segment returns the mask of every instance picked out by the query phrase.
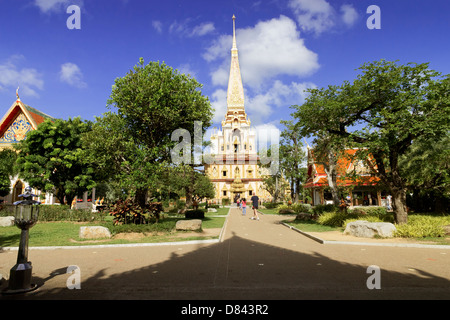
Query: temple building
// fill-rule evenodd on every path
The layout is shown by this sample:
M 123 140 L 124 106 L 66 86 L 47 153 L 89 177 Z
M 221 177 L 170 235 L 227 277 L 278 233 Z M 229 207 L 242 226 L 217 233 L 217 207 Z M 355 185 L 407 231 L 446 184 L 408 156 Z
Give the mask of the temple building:
M 43 123 L 47 119 L 52 119 L 54 118 L 23 103 L 20 98 L 17 89 L 16 96 L 18 97 L 0 121 L 0 151 L 9 148 L 13 148 L 13 145 L 25 139 L 27 135 L 30 131 L 36 130 L 39 124 Z M 11 191 L 9 195 L 0 198 L 7 203 L 12 203 L 17 201 L 22 199 L 17 196 L 23 193 L 27 183 L 23 181 L 17 176 L 11 178 Z M 47 194 L 44 203 L 54 203 L 55 199 L 52 194 Z M 40 191 L 36 189 L 32 191 L 33 194 L 40 195 Z
M 380 185 L 380 180 L 372 175 L 372 170 L 368 167 L 368 163 L 373 163 L 370 154 L 367 161 L 363 161 L 356 156 L 358 149 L 345 149 L 337 159 L 336 169 L 337 177 L 337 184 L 344 194 L 343 196 L 350 195 L 350 202 L 352 206 L 385 206 L 387 194 Z M 308 147 L 308 167 L 307 180 L 303 188 L 309 190 L 312 200 L 312 205 L 325 204 L 333 204 L 332 197 L 328 183 L 327 174 L 323 163 L 319 161 L 314 154 L 314 150 Z
M 232 202 L 239 198 L 246 198 L 248 202 L 252 196 L 256 194 L 260 200 L 269 200 L 270 194 L 264 189 L 262 177 L 265 169 L 261 167 L 257 152 L 256 137 L 256 133 L 251 127 L 251 123 L 245 111 L 244 102 L 244 90 L 240 70 L 236 40 L 235 17 L 233 14 L 233 39 L 231 53 L 231 62 L 227 94 L 227 110 L 224 119 L 221 123 L 221 131 L 214 128 L 214 132 L 211 136 L 211 149 L 212 161 L 204 164 L 205 168 L 205 172 L 214 185 L 216 195 L 214 201 L 217 203 L 225 203 L 227 198 Z

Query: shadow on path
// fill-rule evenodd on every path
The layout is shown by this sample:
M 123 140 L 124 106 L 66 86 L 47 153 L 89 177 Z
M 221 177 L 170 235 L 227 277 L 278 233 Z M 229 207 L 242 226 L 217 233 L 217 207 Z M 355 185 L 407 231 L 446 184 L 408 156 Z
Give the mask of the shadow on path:
M 34 282 L 41 287 L 34 292 L 24 295 L 1 297 L 5 299 L 108 299 L 215 300 L 233 299 L 260 300 L 337 299 L 450 299 L 450 280 L 436 276 L 419 269 L 413 274 L 400 273 L 387 270 L 381 270 L 381 289 L 368 290 L 366 281 L 370 276 L 366 268 L 356 264 L 344 263 L 331 259 L 317 252 L 312 254 L 299 252 L 246 239 L 233 234 L 228 239 L 220 243 L 207 245 L 199 245 L 197 249 L 184 253 L 173 250 L 168 260 L 114 274 L 108 273 L 109 265 L 101 266 L 101 260 L 92 274 L 81 270 L 81 290 L 70 290 L 64 286 L 50 286 L 50 279 L 61 277 L 60 283 L 64 283 L 69 276 L 65 271 L 68 266 L 57 262 L 52 264 L 57 267 L 46 277 L 33 277 Z M 135 248 L 145 254 L 151 254 L 151 248 Z

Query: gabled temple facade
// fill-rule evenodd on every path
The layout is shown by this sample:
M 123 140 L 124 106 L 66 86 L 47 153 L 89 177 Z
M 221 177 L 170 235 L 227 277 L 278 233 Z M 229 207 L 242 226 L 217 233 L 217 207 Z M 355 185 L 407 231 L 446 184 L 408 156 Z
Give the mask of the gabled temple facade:
M 337 160 L 337 167 L 336 165 L 338 187 L 343 187 L 347 189 L 350 196 L 351 205 L 380 205 L 385 206 L 386 194 L 379 186 L 379 179 L 375 177 L 371 174 L 371 169 L 367 167 L 367 162 L 361 160 L 355 157 L 358 149 L 345 149 L 343 153 Z M 331 193 L 327 190 L 329 186 L 326 172 L 323 164 L 316 160 L 313 149 L 308 148 L 308 169 L 307 180 L 304 186 L 305 189 L 310 189 L 313 205 L 332 203 Z M 370 154 L 368 159 L 370 160 Z
M 235 23 L 235 16 L 233 16 L 233 40 L 231 52 L 231 61 L 227 95 L 227 111 L 224 119 L 221 123 L 221 130 L 214 129 L 211 139 L 211 149 L 212 161 L 204 164 L 205 172 L 215 186 L 215 202 L 221 203 L 223 199 L 229 199 L 232 203 L 237 197 L 246 198 L 248 202 L 252 196 L 256 194 L 261 200 L 268 200 L 270 196 L 263 186 L 262 177 L 264 173 L 260 165 L 257 153 L 256 138 L 256 133 L 251 127 L 251 123 L 246 113 L 244 105 L 244 90 L 241 77 L 236 40 Z
M 9 148 L 13 149 L 13 145 L 25 139 L 27 135 L 30 131 L 36 130 L 39 124 L 43 123 L 47 119 L 52 119 L 54 118 L 44 113 L 25 104 L 21 101 L 17 92 L 17 99 L 12 105 L 0 121 L 0 151 Z M 9 204 L 19 200 L 21 199 L 17 196 L 23 193 L 26 186 L 26 182 L 22 180 L 17 176 L 11 178 L 11 190 L 10 194 L 0 199 Z M 47 194 L 45 201 L 47 203 L 53 203 L 55 199 L 51 194 Z M 33 190 L 33 194 L 41 195 L 39 190 Z

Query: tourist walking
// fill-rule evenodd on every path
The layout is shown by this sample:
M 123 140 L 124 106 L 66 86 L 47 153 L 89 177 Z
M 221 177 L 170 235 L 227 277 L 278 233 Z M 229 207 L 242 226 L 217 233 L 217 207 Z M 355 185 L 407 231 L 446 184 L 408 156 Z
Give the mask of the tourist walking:
M 245 215 L 246 215 L 246 200 L 244 197 L 241 201 L 242 210 L 242 214 Z
M 252 196 L 251 201 L 252 201 L 253 215 L 251 218 L 253 220 L 259 220 L 259 217 L 257 212 L 259 201 L 259 199 L 257 195 L 256 194 Z

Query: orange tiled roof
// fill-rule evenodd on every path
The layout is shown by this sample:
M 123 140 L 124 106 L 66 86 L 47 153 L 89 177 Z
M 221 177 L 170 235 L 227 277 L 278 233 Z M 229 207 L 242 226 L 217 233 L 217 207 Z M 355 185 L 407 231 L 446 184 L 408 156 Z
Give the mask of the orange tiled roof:
M 337 181 L 338 185 L 343 186 L 370 185 L 375 185 L 379 183 L 379 178 L 372 176 L 366 164 L 359 162 L 355 164 L 357 160 L 355 156 L 358 150 L 359 149 L 346 149 L 343 155 L 340 156 L 337 161 Z M 328 186 L 327 174 L 326 173 L 323 164 L 317 162 L 313 150 L 309 149 L 308 152 L 308 178 L 303 188 L 324 187 Z M 347 173 L 354 171 L 352 170 L 360 171 L 354 178 L 347 175 Z M 373 158 L 369 155 L 368 160 Z M 374 167 L 376 171 L 376 166 L 374 166 Z

